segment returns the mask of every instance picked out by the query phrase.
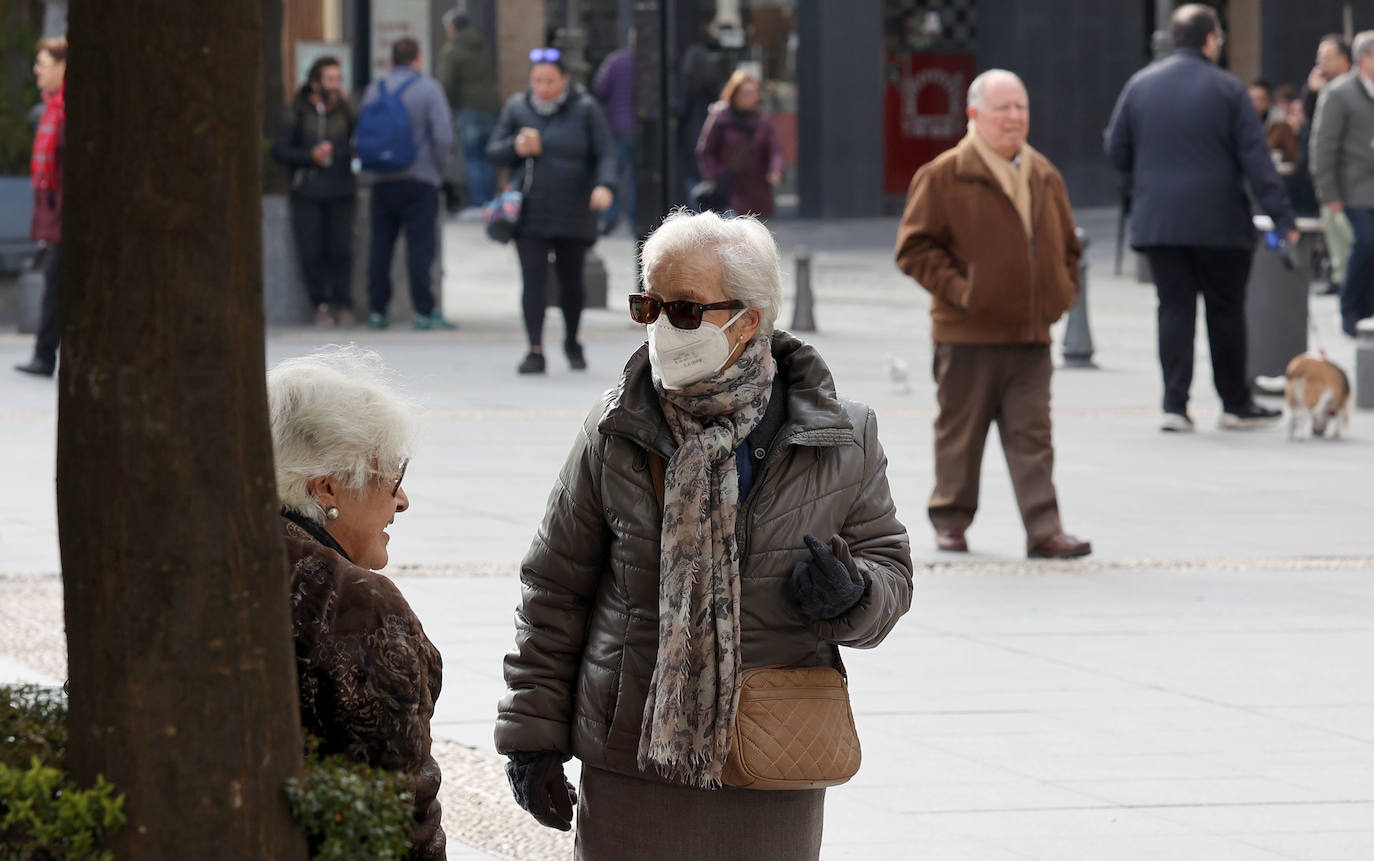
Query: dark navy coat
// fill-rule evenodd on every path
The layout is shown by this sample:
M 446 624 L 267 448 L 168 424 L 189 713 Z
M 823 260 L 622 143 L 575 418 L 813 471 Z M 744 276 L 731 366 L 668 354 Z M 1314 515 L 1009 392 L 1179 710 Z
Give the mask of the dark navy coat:
M 1156 246 L 1185 246 L 1250 248 L 1255 242 L 1251 205 L 1244 184 L 1247 179 L 1258 203 L 1283 232 L 1294 227 L 1294 216 L 1284 185 L 1273 165 L 1261 123 L 1249 99 L 1244 82 L 1210 62 L 1198 50 L 1182 48 L 1164 60 L 1138 71 L 1127 83 L 1118 100 L 1106 134 L 1106 151 L 1115 167 L 1128 176 L 1132 193 L 1131 246 L 1138 249 Z

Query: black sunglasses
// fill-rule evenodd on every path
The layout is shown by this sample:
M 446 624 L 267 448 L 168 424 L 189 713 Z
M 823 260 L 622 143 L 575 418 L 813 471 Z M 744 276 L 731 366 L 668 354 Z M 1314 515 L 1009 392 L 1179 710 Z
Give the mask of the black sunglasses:
M 658 318 L 661 312 L 666 312 L 669 321 L 675 328 L 688 330 L 700 328 L 704 312 L 715 310 L 741 310 L 748 307 L 743 301 L 733 300 L 708 304 L 702 304 L 683 300 L 663 301 L 647 294 L 629 294 L 630 315 L 633 321 L 640 324 L 651 324 Z
M 536 48 L 530 52 L 529 59 L 531 63 L 558 63 L 561 58 L 561 51 L 556 48 Z

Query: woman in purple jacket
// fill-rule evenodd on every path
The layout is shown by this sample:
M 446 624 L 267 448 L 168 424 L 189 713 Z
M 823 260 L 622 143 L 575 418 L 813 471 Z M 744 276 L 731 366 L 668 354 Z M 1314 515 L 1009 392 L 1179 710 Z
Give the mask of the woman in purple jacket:
M 740 70 L 732 75 L 722 90 L 721 100 L 711 107 L 697 145 L 698 163 L 703 180 L 714 182 L 717 199 L 728 202 L 725 208 L 741 214 L 753 214 L 765 219 L 771 217 L 774 211 L 773 188 L 781 179 L 784 160 L 776 131 L 766 112 L 760 108 L 760 81 L 750 73 Z

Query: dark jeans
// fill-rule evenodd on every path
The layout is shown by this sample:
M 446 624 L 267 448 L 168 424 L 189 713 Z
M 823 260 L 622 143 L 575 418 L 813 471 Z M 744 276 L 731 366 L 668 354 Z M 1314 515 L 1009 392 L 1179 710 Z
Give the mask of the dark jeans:
M 414 313 L 420 317 L 433 314 L 435 303 L 431 290 L 430 273 L 435 254 L 439 190 L 433 184 L 407 179 L 378 182 L 372 186 L 370 207 L 371 229 L 368 274 L 370 311 L 385 315 L 392 294 L 391 265 L 398 233 L 404 228 L 407 248 L 407 268 Z
M 291 218 L 300 262 L 313 307 L 329 304 L 336 308 L 346 308 L 351 305 L 350 282 L 355 201 L 351 198 L 314 199 L 298 195 L 291 195 Z
M 585 302 L 584 263 L 589 244 L 579 239 L 517 236 L 515 241 L 521 269 L 523 285 L 522 304 L 528 340 L 531 347 L 542 346 L 542 333 L 545 311 L 548 301 L 549 254 L 554 254 L 554 266 L 560 290 L 559 303 L 564 316 L 567 342 L 576 342 L 580 317 Z
M 1345 281 L 1341 287 L 1340 304 L 1343 330 L 1350 335 L 1355 335 L 1355 324 L 1360 320 L 1374 315 L 1374 209 L 1345 208 L 1345 213 L 1350 223 L 1354 238 L 1347 264 Z
M 631 232 L 635 231 L 637 157 L 635 135 L 629 134 L 615 136 L 615 145 L 617 161 L 617 177 L 618 187 L 611 206 L 606 212 L 603 218 L 603 223 L 608 230 L 619 222 L 623 210 L 630 224 Z
M 471 207 L 482 207 L 493 197 L 495 190 L 495 170 L 486 157 L 486 148 L 495 125 L 495 117 L 488 113 L 465 108 L 458 111 L 457 120 L 460 141 L 464 157 L 468 197 L 467 205 Z
M 59 345 L 60 333 L 58 310 L 60 243 L 53 243 L 45 249 L 42 263 L 44 280 L 44 288 L 40 308 L 40 317 L 34 349 L 33 360 L 49 367 L 55 367 Z
M 1198 294 L 1203 296 L 1215 387 L 1226 411 L 1234 411 L 1248 404 L 1252 398 L 1245 372 L 1247 353 L 1244 305 L 1253 252 L 1249 249 L 1184 246 L 1159 246 L 1145 249 L 1154 278 L 1158 297 L 1158 347 L 1164 382 L 1163 410 L 1167 412 L 1186 413 L 1194 365 L 1195 326 Z

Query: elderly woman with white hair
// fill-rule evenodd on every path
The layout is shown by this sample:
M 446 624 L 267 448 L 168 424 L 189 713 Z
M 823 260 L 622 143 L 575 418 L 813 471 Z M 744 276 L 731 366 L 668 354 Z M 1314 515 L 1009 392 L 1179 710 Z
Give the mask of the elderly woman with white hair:
M 820 851 L 825 788 L 753 789 L 737 734 L 743 677 L 759 668 L 839 668 L 837 645 L 869 649 L 882 641 L 911 603 L 910 547 L 890 494 L 872 410 L 837 396 L 831 373 L 815 349 L 773 326 L 780 307 L 779 255 L 770 232 L 757 220 L 677 211 L 646 240 L 641 253 L 644 292 L 630 296 L 631 318 L 648 327 L 647 343 L 632 355 L 619 381 L 590 413 L 551 494 L 542 525 L 521 567 L 522 597 L 516 618 L 516 647 L 504 661 L 508 690 L 500 702 L 495 735 L 517 801 L 544 825 L 567 830 L 577 804 L 577 858 L 815 859 Z M 580 792 L 566 780 L 562 764 L 575 755 L 582 763 Z
M 268 390 L 277 482 L 284 520 L 303 729 L 319 738 L 321 754 L 342 754 L 358 762 L 407 774 L 415 808 L 410 858 L 435 861 L 445 858 L 445 835 L 440 825 L 439 768 L 431 754 L 430 722 L 441 685 L 441 657 L 397 587 L 376 571 L 388 563 L 386 527 L 410 505 L 402 484 L 415 427 L 414 409 L 386 385 L 384 368 L 376 354 L 352 348 L 334 348 L 280 362 L 268 373 Z

